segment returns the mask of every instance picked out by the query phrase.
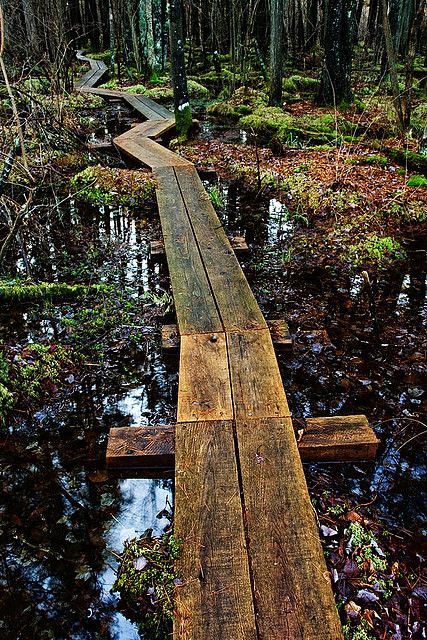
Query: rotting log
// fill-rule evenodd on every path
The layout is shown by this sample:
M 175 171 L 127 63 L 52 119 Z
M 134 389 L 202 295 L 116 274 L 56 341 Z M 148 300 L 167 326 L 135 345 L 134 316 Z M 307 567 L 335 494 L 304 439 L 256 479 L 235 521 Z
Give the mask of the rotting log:
M 339 462 L 373 460 L 376 455 L 379 442 L 365 415 L 353 415 L 299 419 L 293 419 L 293 426 L 297 436 L 298 451 L 303 462 Z M 175 463 L 175 426 L 161 426 L 122 427 L 110 429 L 107 451 L 107 464 L 108 468 L 133 469 L 165 469 L 173 470 Z

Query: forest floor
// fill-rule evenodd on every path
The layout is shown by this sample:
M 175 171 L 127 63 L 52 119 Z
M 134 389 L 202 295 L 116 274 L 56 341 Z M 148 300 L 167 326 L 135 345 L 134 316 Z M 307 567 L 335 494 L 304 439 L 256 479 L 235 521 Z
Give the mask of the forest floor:
M 207 114 L 200 108 L 200 133 L 186 145 L 164 140 L 196 164 L 229 235 L 246 235 L 251 254 L 241 263 L 266 318 L 285 317 L 294 337 L 294 351 L 278 358 L 294 417 L 365 413 L 382 441 L 375 463 L 305 466 L 308 483 L 347 639 L 424 639 L 426 630 L 422 607 L 427 593 L 423 541 L 425 518 L 421 486 L 426 463 L 422 447 L 426 304 L 425 251 L 427 196 L 423 165 L 408 168 L 408 161 L 420 162 L 413 139 L 405 144 L 390 132 L 390 116 L 377 106 L 361 114 L 320 110 L 304 97 L 285 106 L 280 130 L 275 128 L 276 112 L 268 114 L 260 126 L 258 109 L 265 110 L 264 97 L 257 91 L 214 102 L 197 86 L 198 99 L 209 103 Z M 161 236 L 149 172 L 126 165 L 113 149 L 90 148 L 129 128 L 135 116 L 119 102 L 106 103 L 98 98 L 71 96 L 64 106 L 61 123 L 52 119 L 38 132 L 36 112 L 28 124 L 32 170 L 40 180 L 31 211 L 21 228 L 22 240 L 9 251 L 1 284 L 0 416 L 3 423 L 3 462 L 8 473 L 2 496 L 5 579 L 0 605 L 2 637 L 53 637 L 110 638 L 119 629 L 137 634 L 137 628 L 118 613 L 122 604 L 108 593 L 114 581 L 109 565 L 116 567 L 124 539 L 141 536 L 140 512 L 143 499 L 144 525 L 159 536 L 168 523 L 163 504 L 171 489 L 167 481 L 109 480 L 102 469 L 108 427 L 144 424 L 169 424 L 175 419 L 177 360 L 166 358 L 160 348 L 160 326 L 173 318 L 173 304 L 167 270 L 149 262 L 149 242 Z M 11 178 L 7 197 L 19 201 L 19 189 L 26 182 L 18 168 Z M 38 117 L 50 108 L 41 96 Z M 393 154 L 402 148 L 416 154 L 412 157 Z M 127 612 L 141 626 L 137 611 Z M 125 516 L 136 504 L 132 522 Z

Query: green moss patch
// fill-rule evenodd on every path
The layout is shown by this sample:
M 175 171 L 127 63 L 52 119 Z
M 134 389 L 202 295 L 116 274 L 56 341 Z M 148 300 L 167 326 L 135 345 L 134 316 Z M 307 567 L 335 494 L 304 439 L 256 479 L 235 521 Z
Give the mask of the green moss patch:
M 95 205 L 112 205 L 135 206 L 153 200 L 156 186 L 156 181 L 149 172 L 102 167 L 101 165 L 88 167 L 71 178 L 70 185 L 75 192 L 75 196 L 79 199 Z
M 427 187 L 427 179 L 425 176 L 419 175 L 414 175 L 409 178 L 409 179 L 407 183 L 408 186 L 415 187 Z
M 92 293 L 100 293 L 108 290 L 107 285 L 85 285 L 77 284 L 71 285 L 63 283 L 49 283 L 45 282 L 39 283 L 22 283 L 14 281 L 0 283 L 0 301 L 11 304 L 20 304 L 32 302 L 47 301 L 51 301 L 61 299 L 70 299 L 86 296 Z
M 375 234 L 370 234 L 365 237 L 360 239 L 356 244 L 353 244 L 348 247 L 348 257 L 352 265 L 358 267 L 363 267 L 369 265 L 373 265 L 380 269 L 387 268 L 398 262 L 403 261 L 406 257 L 406 253 L 399 242 L 390 236 L 379 236 Z

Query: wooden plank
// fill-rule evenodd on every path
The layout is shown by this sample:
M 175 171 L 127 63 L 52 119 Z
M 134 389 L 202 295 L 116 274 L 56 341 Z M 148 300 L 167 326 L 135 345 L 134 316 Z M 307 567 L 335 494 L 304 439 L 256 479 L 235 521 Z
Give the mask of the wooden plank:
M 177 456 L 174 528 L 175 534 L 182 542 L 182 551 L 177 564 L 177 571 L 184 583 L 176 589 L 174 632 L 174 640 L 257 640 L 251 585 L 248 566 L 239 487 L 234 448 L 232 422 L 212 422 L 177 424 L 176 442 Z
M 141 101 L 138 95 L 127 94 L 123 93 L 122 96 L 125 101 L 134 109 L 143 115 L 148 119 L 159 120 L 159 114 L 154 110 Z
M 274 346 L 279 350 L 284 350 L 291 349 L 293 345 L 293 340 L 289 330 L 288 324 L 285 320 L 281 319 L 275 319 L 271 320 L 267 320 L 267 324 L 271 335 Z
M 154 174 L 158 182 L 158 188 L 156 192 L 166 251 L 180 335 L 191 333 L 213 333 L 222 331 L 222 325 L 202 262 L 195 242 L 193 233 L 173 170 L 164 169 L 156 170 Z
M 188 161 L 150 139 L 145 137 L 141 139 L 134 140 L 133 136 L 125 139 L 114 139 L 114 142 L 120 150 L 142 163 L 146 165 L 152 169 L 164 167 L 183 166 L 192 166 Z
M 249 253 L 249 247 L 244 236 L 233 236 L 229 237 L 230 243 L 235 254 L 240 255 L 245 255 Z
M 300 447 L 301 457 L 305 460 L 315 460 L 319 462 L 367 460 L 375 458 L 379 442 L 365 415 L 354 415 L 352 416 L 342 416 L 307 418 L 303 430 Z
M 293 427 L 298 433 L 297 446 L 302 462 L 327 462 L 371 460 L 375 458 L 379 442 L 365 415 L 353 415 L 355 416 L 293 419 Z M 110 429 L 107 451 L 107 465 L 122 468 L 136 468 L 141 469 L 164 468 L 173 469 L 175 465 L 175 425 L 165 426 L 147 426 Z M 151 442 L 155 436 L 155 443 Z
M 269 330 L 260 330 L 226 334 L 235 413 L 236 418 L 279 417 L 290 415 L 289 409 Z
M 143 94 L 138 96 L 139 100 L 147 107 L 151 109 L 157 113 L 157 114 L 166 119 L 174 119 L 174 114 L 162 105 L 156 102 L 147 96 Z
M 110 428 L 106 456 L 106 463 L 108 467 L 125 468 L 141 467 L 141 459 L 145 468 L 173 468 L 175 455 L 175 427 L 165 426 L 145 426 L 141 427 Z
M 149 120 L 137 125 L 131 129 L 117 137 L 115 141 L 125 140 L 133 137 L 136 140 L 146 137 L 156 138 L 166 132 L 175 127 L 175 120 L 167 120 L 164 119 L 160 120 Z
M 177 421 L 182 422 L 213 420 L 231 420 L 233 416 L 233 411 L 225 334 L 219 333 L 215 334 L 181 335 Z
M 312 508 L 290 418 L 248 420 L 243 418 L 236 421 L 236 430 L 239 446 L 239 460 L 244 500 L 258 627 L 260 640 L 338 640 L 343 638 L 342 632 Z
M 226 331 L 243 330 L 258 328 L 266 328 L 266 323 L 218 217 L 194 167 L 175 167 L 175 172 L 181 189 L 184 196 L 187 209 L 197 240 L 205 267 L 213 290 L 220 315 Z

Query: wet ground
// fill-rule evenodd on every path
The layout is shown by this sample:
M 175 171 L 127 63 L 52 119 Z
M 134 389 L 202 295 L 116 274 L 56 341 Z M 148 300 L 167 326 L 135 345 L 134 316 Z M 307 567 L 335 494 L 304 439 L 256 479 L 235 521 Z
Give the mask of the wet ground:
M 130 640 L 139 637 L 136 627 L 119 612 L 117 598 L 110 592 L 123 542 L 150 528 L 159 534 L 168 522 L 156 517 L 172 500 L 172 485 L 168 480 L 108 479 L 102 464 L 109 427 L 173 423 L 177 388 L 177 361 L 165 358 L 160 349 L 159 329 L 170 304 L 167 272 L 148 261 L 149 240 L 159 235 L 155 210 L 139 211 L 105 207 L 87 208 L 71 200 L 64 205 L 60 219 L 47 217 L 44 234 L 28 234 L 26 245 L 33 275 L 37 279 L 105 282 L 124 294 L 117 297 L 118 317 L 126 320 L 119 327 L 110 327 L 99 337 L 102 353 L 91 352 L 94 359 L 67 373 L 67 380 L 53 392 L 54 401 L 40 405 L 34 413 L 17 412 L 4 439 L 2 505 L 2 605 L 0 628 L 3 638 L 108 639 Z M 376 323 L 362 277 L 335 267 L 319 266 L 319 255 L 301 250 L 301 240 L 312 232 L 286 218 L 282 203 L 266 194 L 257 200 L 240 185 L 209 176 L 205 186 L 220 193 L 219 212 L 230 234 L 245 234 L 252 250 L 242 265 L 267 318 L 285 317 L 295 338 L 294 352 L 278 356 L 293 415 L 302 416 L 366 413 L 382 441 L 379 455 L 375 463 L 307 466 L 307 478 L 315 496 L 327 490 L 352 502 L 373 503 L 380 517 L 391 526 L 419 533 L 425 522 L 422 480 L 426 464 L 422 443 L 426 428 L 422 421 L 422 385 L 425 320 L 425 255 L 419 247 L 411 247 L 410 260 L 400 272 L 380 274 L 375 285 Z M 28 306 L 7 310 L 1 317 L 0 336 L 8 348 L 21 348 L 28 343 L 67 340 L 68 324 L 63 320 L 79 316 L 79 302 L 41 308 Z M 16 254 L 16 274 L 25 268 Z M 95 141 L 103 141 L 101 127 Z

